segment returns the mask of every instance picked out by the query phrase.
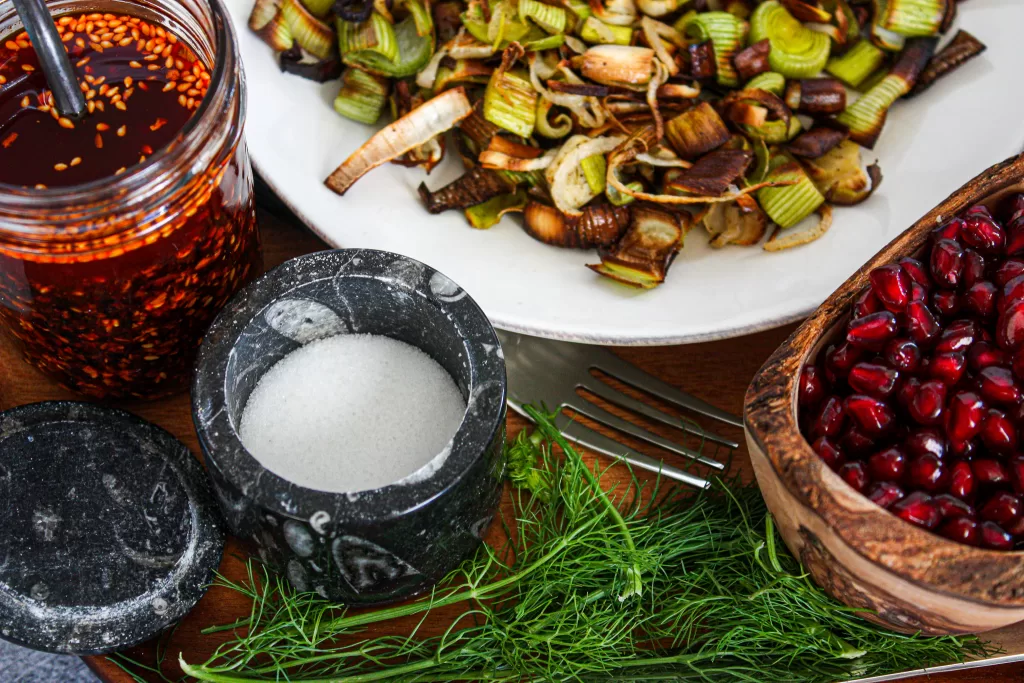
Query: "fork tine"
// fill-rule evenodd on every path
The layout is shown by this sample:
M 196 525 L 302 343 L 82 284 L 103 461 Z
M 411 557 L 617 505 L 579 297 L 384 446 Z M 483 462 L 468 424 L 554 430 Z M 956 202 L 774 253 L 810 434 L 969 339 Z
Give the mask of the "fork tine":
M 606 456 L 624 461 L 635 467 L 657 473 L 674 480 L 700 488 L 707 488 L 711 485 L 707 480 L 667 464 L 655 458 L 642 454 L 600 434 L 560 413 L 555 420 L 555 425 L 568 440 Z
M 737 449 L 740 445 L 736 442 L 706 431 L 695 425 L 651 407 L 644 403 L 613 388 L 593 377 L 593 381 L 580 383 L 582 387 L 600 397 L 620 407 L 640 414 L 650 419 L 717 443 L 731 449 Z
M 741 428 L 743 424 L 740 419 L 693 396 L 685 393 L 622 360 L 609 351 L 600 350 L 594 366 L 621 381 L 675 405 Z
M 599 407 L 584 401 L 577 401 L 580 405 L 571 402 L 566 405 L 572 409 L 600 423 L 629 435 L 718 470 L 724 470 L 724 465 L 697 452 L 654 434 L 627 421 Z

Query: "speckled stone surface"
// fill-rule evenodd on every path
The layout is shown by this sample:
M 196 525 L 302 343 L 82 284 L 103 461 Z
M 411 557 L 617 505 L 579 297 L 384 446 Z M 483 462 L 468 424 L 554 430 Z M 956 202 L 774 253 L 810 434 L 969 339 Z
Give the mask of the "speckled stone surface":
M 223 542 L 217 511 L 199 463 L 184 446 L 165 431 L 126 412 L 78 402 L 47 402 L 18 407 L 0 414 L 0 528 L 0 638 L 48 652 L 87 654 L 110 652 L 147 640 L 185 615 L 204 593 L 222 554 Z
M 235 535 L 252 542 L 260 556 L 283 571 L 295 587 L 348 603 L 371 604 L 404 598 L 426 589 L 453 568 L 478 545 L 496 510 L 504 468 L 503 454 L 506 387 L 504 360 L 495 332 L 475 302 L 449 278 L 422 263 L 394 254 L 370 250 L 336 250 L 312 254 L 289 261 L 259 278 L 231 301 L 211 326 L 200 351 L 193 391 L 193 413 L 209 473 L 227 522 Z M 409 343 L 425 351 L 451 374 L 467 402 L 465 419 L 447 449 L 420 470 L 392 485 L 356 493 L 331 493 L 298 486 L 263 468 L 243 447 L 236 432 L 248 396 L 270 367 L 306 342 L 342 333 L 381 334 Z
M 0 640 L 0 681 L 7 683 L 98 683 L 96 676 L 89 670 L 84 661 L 75 656 L 46 653 L 22 647 Z

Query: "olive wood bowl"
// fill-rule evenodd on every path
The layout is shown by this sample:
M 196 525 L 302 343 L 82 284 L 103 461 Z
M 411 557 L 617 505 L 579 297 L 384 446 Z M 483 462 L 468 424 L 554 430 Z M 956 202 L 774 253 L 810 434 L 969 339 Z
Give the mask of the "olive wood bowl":
M 849 486 L 819 458 L 798 429 L 797 396 L 800 369 L 844 329 L 854 299 L 868 283 L 871 269 L 922 252 L 931 230 L 971 206 L 982 203 L 991 208 L 1011 193 L 1024 191 L 1024 158 L 1023 154 L 993 166 L 963 186 L 875 255 L 838 289 L 776 350 L 753 379 L 745 398 L 745 431 L 756 478 L 785 542 L 816 582 L 835 598 L 852 607 L 866 609 L 865 618 L 897 631 L 936 634 L 980 633 L 1024 620 L 1024 552 L 986 550 L 956 543 L 906 522 L 875 504 Z

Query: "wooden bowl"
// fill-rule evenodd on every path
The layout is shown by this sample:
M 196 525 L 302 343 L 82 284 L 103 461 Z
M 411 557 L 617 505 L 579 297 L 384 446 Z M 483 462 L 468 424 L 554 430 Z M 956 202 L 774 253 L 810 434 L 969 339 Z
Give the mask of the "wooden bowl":
M 751 382 L 745 401 L 745 432 L 757 480 L 784 540 L 818 584 L 844 604 L 873 611 L 864 617 L 897 631 L 948 634 L 983 632 L 1024 620 L 1024 553 L 985 550 L 959 544 L 910 524 L 878 506 L 849 486 L 818 457 L 798 429 L 797 394 L 800 369 L 844 329 L 853 300 L 869 282 L 868 273 L 874 268 L 922 251 L 931 229 L 976 203 L 992 206 L 1011 193 L 1024 191 L 1024 155 L 999 163 L 973 179 L 884 248 L 825 301 L 768 360 Z

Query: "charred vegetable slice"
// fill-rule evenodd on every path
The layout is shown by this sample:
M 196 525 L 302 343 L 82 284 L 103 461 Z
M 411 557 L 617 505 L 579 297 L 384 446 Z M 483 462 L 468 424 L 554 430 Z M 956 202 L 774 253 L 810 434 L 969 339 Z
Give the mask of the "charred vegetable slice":
M 523 211 L 528 201 L 525 190 L 521 190 L 514 193 L 496 196 L 482 203 L 466 209 L 465 214 L 468 221 L 475 229 L 487 229 L 498 223 L 506 213 Z
M 907 37 L 925 37 L 937 35 L 947 13 L 947 3 L 951 3 L 955 0 L 874 0 L 875 16 L 875 24 L 888 31 Z
M 279 54 L 279 66 L 282 72 L 293 74 L 316 82 L 322 83 L 339 78 L 342 74 L 342 66 L 340 60 L 333 58 L 321 60 L 307 53 L 294 44 L 292 48 Z
M 600 45 L 589 48 L 587 52 L 573 60 L 574 66 L 578 66 L 582 75 L 586 78 L 605 85 L 630 87 L 645 86 L 650 82 L 654 72 L 654 63 L 655 53 L 653 49 L 644 47 L 620 45 Z
M 627 228 L 630 218 L 630 209 L 626 207 L 619 207 L 604 203 L 593 203 L 584 208 L 580 216 L 567 216 L 554 207 L 535 201 L 530 201 L 526 206 L 524 212 L 524 228 L 526 232 L 539 241 L 555 246 L 581 249 L 610 246 L 616 242 Z
M 559 150 L 545 174 L 554 205 L 561 211 L 571 216 L 579 216 L 581 207 L 599 194 L 599 191 L 594 191 L 584 175 L 582 161 L 594 155 L 604 155 L 611 151 L 626 138 L 620 134 L 594 138 L 584 135 L 577 135 L 569 138 Z
M 849 86 L 855 88 L 860 87 L 862 83 L 885 62 L 885 53 L 868 40 L 861 40 L 842 55 L 831 58 L 826 65 L 825 70 Z
M 728 245 L 749 246 L 760 242 L 767 230 L 767 220 L 763 211 L 754 202 L 749 210 L 744 210 L 738 202 L 712 205 L 706 213 L 702 222 L 709 235 L 712 248 L 721 248 Z
M 294 45 L 294 39 L 286 21 L 277 3 L 273 0 L 258 0 L 249 18 L 249 26 L 264 42 L 277 52 L 281 52 L 291 49 Z
M 484 95 L 483 115 L 485 119 L 505 130 L 524 137 L 531 136 L 535 126 L 537 110 L 537 95 L 528 79 L 524 75 L 511 71 L 499 69 L 492 75 Z
M 513 189 L 511 184 L 497 172 L 476 166 L 451 183 L 431 193 L 424 183 L 419 186 L 418 191 L 426 206 L 428 212 L 434 214 L 453 209 L 465 209 L 485 202 L 497 196 L 510 193 Z
M 330 27 L 311 14 L 299 0 L 282 0 L 281 9 L 282 16 L 297 44 L 303 49 L 319 59 L 326 59 L 330 57 L 334 40 L 334 35 Z
M 768 38 L 755 43 L 738 53 L 734 59 L 736 69 L 740 78 L 747 81 L 763 73 L 770 71 L 769 55 L 771 48 Z
M 817 78 L 790 81 L 786 88 L 785 102 L 791 109 L 813 115 L 834 114 L 843 111 L 846 105 L 846 91 L 838 80 L 830 78 Z
M 568 18 L 567 12 L 564 8 L 542 3 L 537 0 L 519 0 L 519 6 L 518 10 L 520 19 L 524 21 L 531 20 L 547 32 L 553 34 L 560 34 L 565 32 Z
M 674 190 L 680 190 L 700 195 L 719 195 L 744 174 L 755 156 L 750 152 L 739 150 L 722 150 L 712 152 L 702 157 L 690 168 L 683 171 L 669 186 Z
M 938 79 L 952 72 L 968 61 L 981 54 L 986 50 L 986 46 L 968 32 L 960 30 L 948 45 L 937 53 L 929 62 L 921 74 L 915 87 L 911 94 L 915 95 L 927 89 Z
M 572 131 L 572 119 L 567 114 L 561 113 L 551 118 L 550 111 L 553 106 L 551 102 L 542 98 L 538 98 L 537 107 L 535 129 L 538 134 L 549 139 L 558 139 L 566 136 Z
M 784 154 L 773 158 L 769 166 L 767 180 L 792 182 L 793 184 L 781 187 L 767 187 L 758 191 L 758 201 L 770 219 L 783 229 L 791 227 L 801 222 L 822 205 L 825 199 L 800 165 Z
M 703 102 L 672 119 L 666 123 L 666 136 L 676 152 L 684 159 L 694 159 L 725 144 L 730 138 L 729 132 L 717 111 L 708 102 Z
M 606 44 L 629 45 L 633 34 L 633 29 L 628 26 L 618 26 L 607 24 L 591 16 L 586 19 L 579 31 L 579 35 L 584 41 L 594 44 Z
M 418 0 L 406 0 L 405 6 L 411 13 L 394 27 L 394 37 L 397 48 L 397 57 L 390 59 L 375 50 L 357 50 L 342 54 L 345 63 L 381 76 L 396 78 L 405 78 L 414 75 L 429 62 L 434 50 L 434 34 L 430 14 Z
M 786 80 L 784 76 L 776 72 L 766 72 L 755 77 L 746 84 L 745 89 L 757 89 L 766 91 L 780 97 L 784 94 Z
M 787 149 L 793 154 L 804 158 L 815 159 L 824 155 L 844 141 L 847 137 L 847 132 L 838 129 L 823 127 L 818 127 L 801 134 L 788 145 Z
M 393 26 L 389 21 L 378 13 L 374 12 L 366 21 L 358 23 L 341 20 L 337 22 L 339 49 L 340 53 L 343 58 L 348 54 L 362 51 L 374 51 L 391 61 L 397 60 L 399 54 Z
M 805 161 L 804 166 L 809 176 L 828 202 L 841 205 L 855 205 L 867 199 L 877 188 L 883 178 L 877 165 L 872 165 L 866 170 L 862 168 L 860 147 L 853 142 L 845 141 L 840 144 L 819 158 Z
M 612 249 L 600 250 L 601 263 L 587 266 L 600 274 L 625 284 L 646 289 L 652 288 L 663 282 L 670 266 L 682 244 L 684 233 L 680 221 L 690 214 L 676 214 L 646 205 L 639 205 L 632 208 L 632 220 L 627 231 Z
M 751 18 L 751 40 L 756 41 L 769 39 L 771 47 L 768 59 L 772 69 L 788 78 L 809 78 L 817 75 L 824 67 L 830 54 L 831 46 L 830 38 L 826 35 L 808 28 L 795 18 L 776 0 L 768 0 L 758 6 Z
M 698 13 L 687 25 L 686 30 L 688 35 L 703 41 L 710 40 L 713 45 L 717 68 L 717 83 L 731 88 L 740 84 L 740 78 L 733 61 L 745 43 L 748 31 L 748 24 L 729 12 L 713 12 Z

